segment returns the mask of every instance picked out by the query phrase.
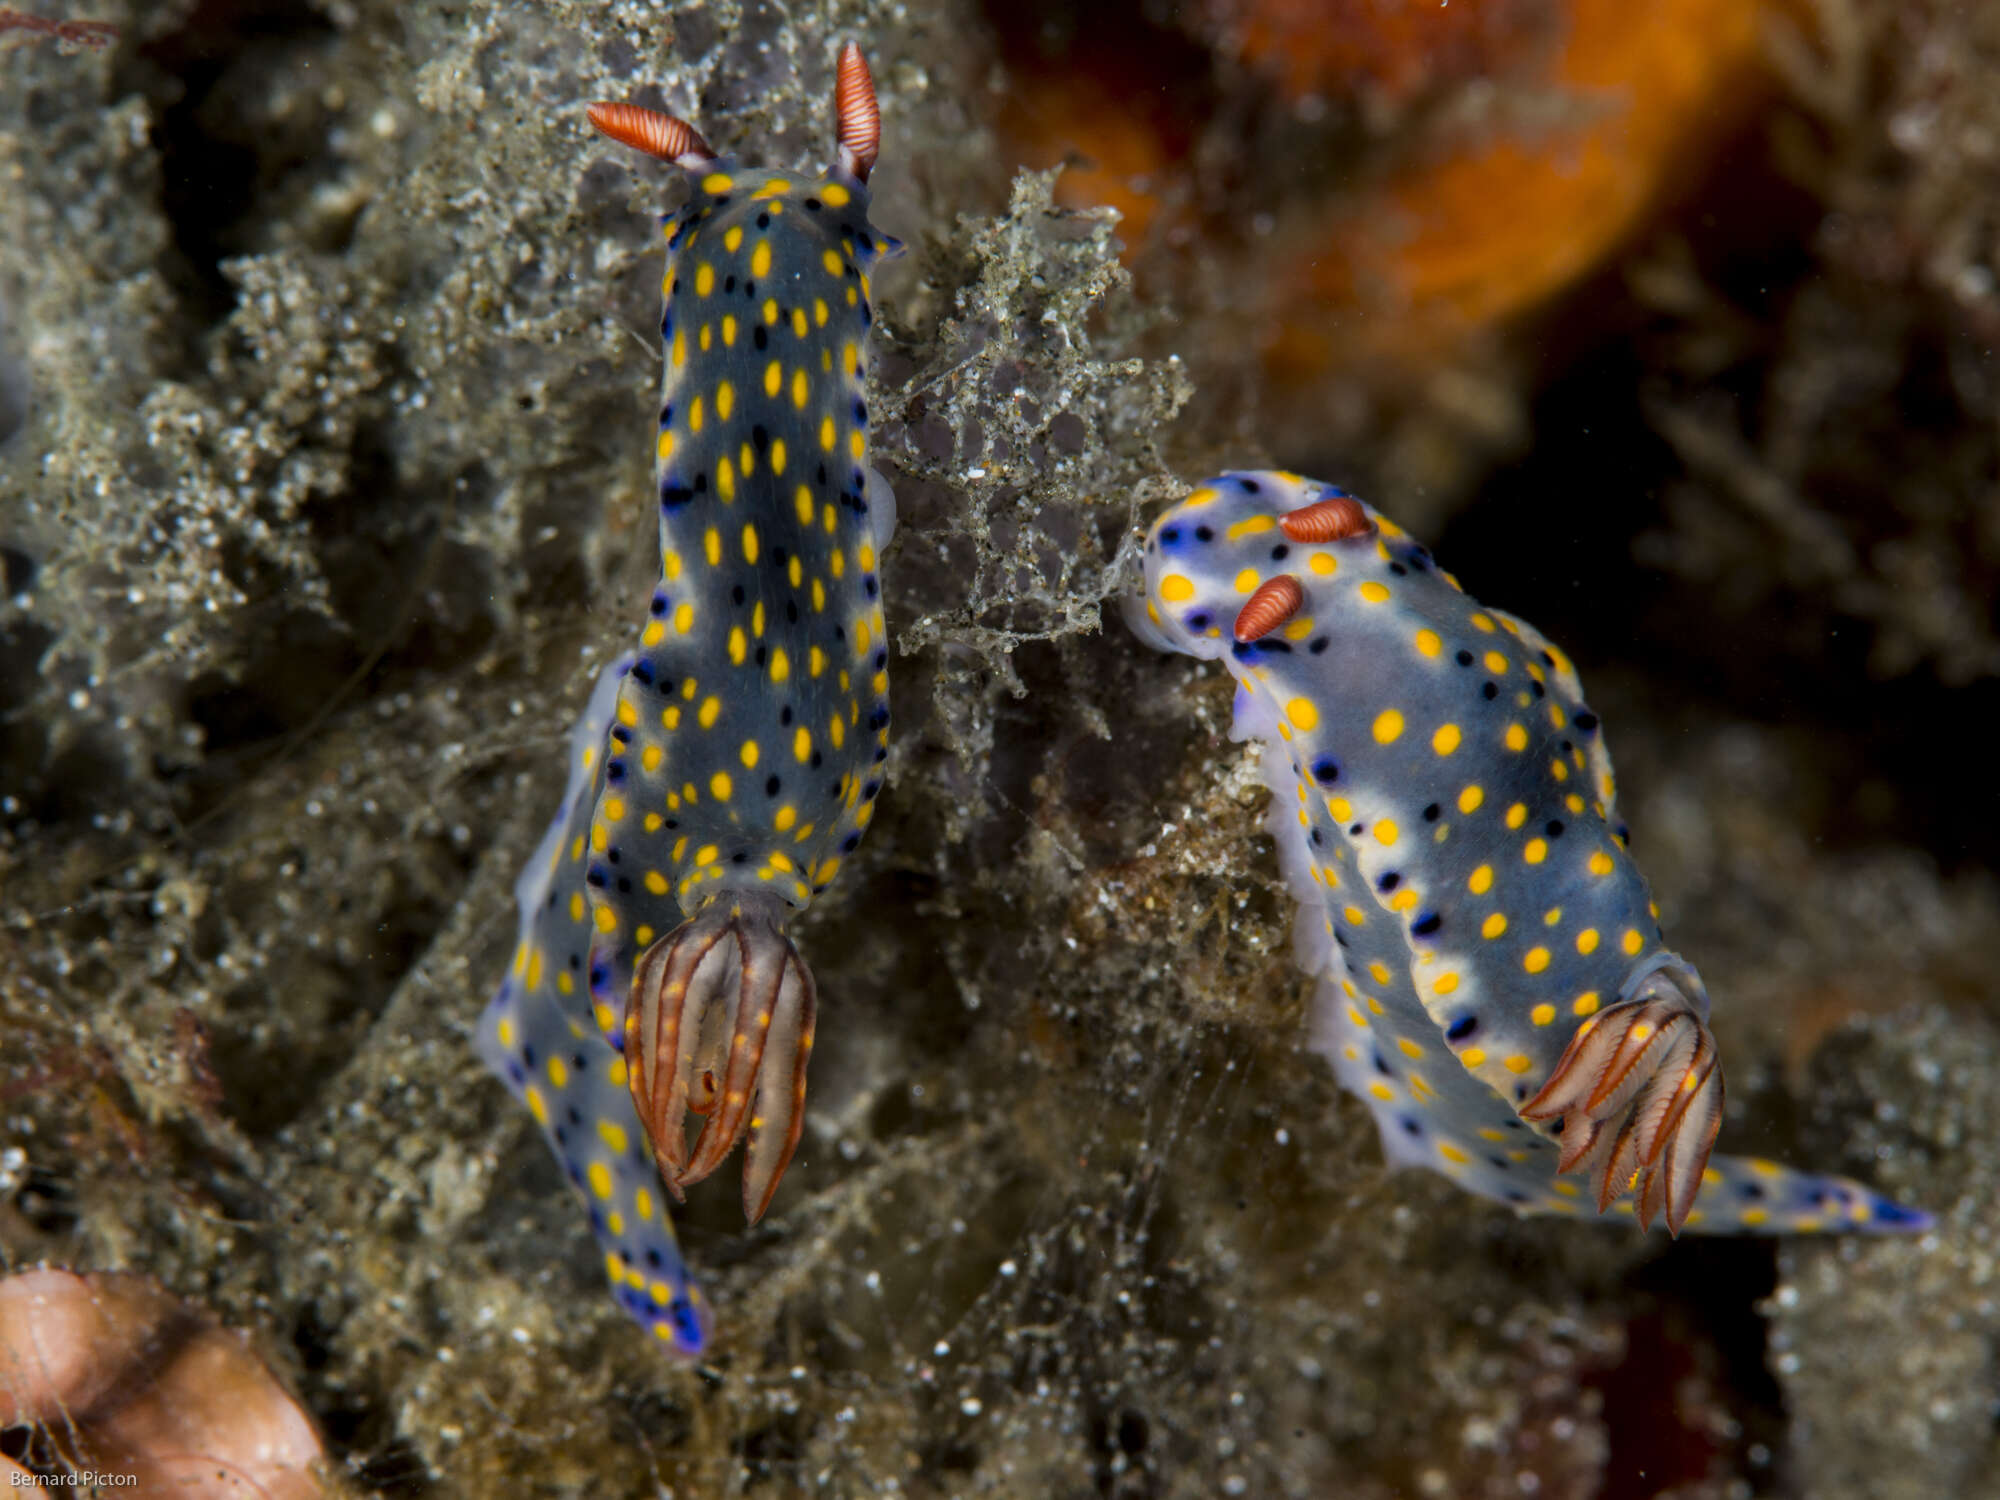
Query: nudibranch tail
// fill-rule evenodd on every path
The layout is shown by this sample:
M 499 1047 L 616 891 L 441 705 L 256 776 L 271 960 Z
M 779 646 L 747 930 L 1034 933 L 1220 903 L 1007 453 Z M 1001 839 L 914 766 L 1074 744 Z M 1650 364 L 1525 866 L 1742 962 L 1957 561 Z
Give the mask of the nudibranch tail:
M 1642 1228 L 1658 1213 L 1676 1236 L 1693 1207 L 1722 1117 L 1724 1091 L 1716 1045 L 1697 1005 L 1662 969 L 1654 972 L 1636 995 L 1608 1006 L 1579 1027 L 1541 1091 L 1520 1106 L 1521 1117 L 1533 1123 L 1562 1122 L 1560 1172 L 1585 1172 L 1592 1177 L 1600 1213 L 1628 1191 L 1634 1192 Z
M 625 1028 L 630 1093 L 664 1176 L 676 1195 L 712 1173 L 747 1132 L 743 1192 L 745 1214 L 753 1224 L 764 1214 L 802 1135 L 807 1072 L 816 1018 L 816 991 L 810 972 L 783 929 L 787 904 L 762 892 L 737 892 L 715 898 L 680 928 L 652 945 L 637 965 Z M 704 1118 L 690 1153 L 683 1130 L 689 1112 Z
M 592 126 L 607 137 L 689 170 L 703 170 L 715 160 L 715 152 L 692 126 L 672 115 L 625 103 L 594 102 L 586 108 Z
M 483 1062 L 532 1113 L 564 1174 L 584 1200 L 618 1305 L 677 1356 L 695 1358 L 709 1347 L 709 1312 L 679 1250 L 661 1186 L 628 1091 L 626 1065 L 594 1013 L 585 981 L 591 932 L 583 854 L 603 773 L 605 745 L 629 659 L 605 669 L 570 737 L 569 777 L 554 819 L 515 886 L 520 918 L 514 961 L 480 1022 L 475 1045 Z
M 845 170 L 862 182 L 866 182 L 878 158 L 880 141 L 880 113 L 871 72 L 857 44 L 849 40 L 843 47 L 838 62 L 836 93 L 837 136 L 840 162 Z

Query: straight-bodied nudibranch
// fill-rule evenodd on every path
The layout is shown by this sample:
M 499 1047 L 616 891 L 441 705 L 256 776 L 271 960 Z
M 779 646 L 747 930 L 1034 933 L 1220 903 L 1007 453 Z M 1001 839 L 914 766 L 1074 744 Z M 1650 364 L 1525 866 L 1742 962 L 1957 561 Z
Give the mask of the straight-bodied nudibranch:
M 717 156 L 685 121 L 627 104 L 591 105 L 598 131 L 683 167 L 693 188 L 686 206 L 665 218 L 665 386 L 655 442 L 661 568 L 630 655 L 601 680 L 573 734 L 571 776 L 557 820 L 517 887 L 523 921 L 514 965 L 479 1030 L 481 1055 L 535 1114 L 589 1209 L 621 1305 L 684 1354 L 705 1347 L 706 1317 L 680 1257 L 661 1198 L 707 1176 L 747 1134 L 742 1201 L 752 1221 L 762 1216 L 799 1141 L 816 1009 L 815 983 L 784 928 L 830 882 L 872 818 L 888 744 L 887 653 L 877 568 L 896 521 L 893 494 L 867 462 L 864 380 L 871 265 L 899 247 L 869 224 L 867 180 L 879 150 L 879 117 L 870 71 L 852 42 L 840 54 L 836 95 L 839 156 L 823 174 L 751 170 Z M 706 1117 L 690 1152 L 683 1133 L 688 1112 Z
M 838 59 L 836 161 L 821 175 L 755 170 L 718 157 L 685 121 L 628 105 L 592 105 L 591 122 L 608 136 L 680 165 L 692 186 L 686 206 L 665 218 L 664 387 L 655 444 L 661 570 L 608 733 L 603 786 L 590 827 L 586 880 L 593 927 L 590 984 L 605 1034 L 621 1036 L 633 1099 L 673 1192 L 707 1176 L 746 1135 L 743 1202 L 750 1219 L 761 1217 L 799 1140 L 816 1005 L 814 982 L 784 928 L 833 878 L 871 820 L 888 746 L 888 657 L 877 567 L 894 527 L 894 496 L 867 461 L 864 349 L 872 320 L 869 267 L 898 247 L 869 223 L 868 181 L 881 134 L 873 82 L 858 47 L 849 42 Z M 689 1111 L 705 1118 L 691 1151 L 682 1134 Z
M 1238 682 L 1233 737 L 1259 739 L 1282 867 L 1301 903 L 1295 935 L 1300 963 L 1317 977 L 1311 1043 L 1373 1111 L 1389 1158 L 1438 1170 L 1468 1189 L 1527 1210 L 1574 1214 L 1618 1208 L 1678 1231 L 1914 1230 L 1931 1222 L 1854 1182 L 1710 1152 L 1722 1119 L 1723 1087 L 1704 986 L 1692 965 L 1666 948 L 1647 886 L 1628 854 L 1602 728 L 1567 657 L 1529 625 L 1474 600 L 1393 522 L 1337 487 L 1283 473 L 1244 471 L 1206 482 L 1154 522 L 1144 553 L 1145 596 L 1128 616 L 1149 644 L 1223 662 Z

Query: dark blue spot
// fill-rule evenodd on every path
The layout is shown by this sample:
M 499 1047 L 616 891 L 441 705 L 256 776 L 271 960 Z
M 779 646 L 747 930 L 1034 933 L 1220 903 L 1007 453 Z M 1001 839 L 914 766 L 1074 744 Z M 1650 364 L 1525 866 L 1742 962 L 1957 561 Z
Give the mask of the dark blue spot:
M 1237 482 L 1244 493 L 1255 494 L 1260 492 L 1260 485 L 1256 480 L 1245 477 L 1239 477 Z
M 1550 820 L 1545 825 L 1545 832 L 1549 838 L 1556 838 L 1561 836 L 1564 830 L 1564 824 L 1559 820 Z
M 1309 648 L 1310 653 L 1316 656 L 1322 654 L 1327 648 L 1329 644 L 1329 638 L 1325 636 L 1315 637 L 1310 643 Z
M 1212 541 L 1214 537 L 1213 529 L 1205 524 L 1196 526 L 1195 535 L 1198 542 L 1205 543 Z
M 653 664 L 647 659 L 642 657 L 634 661 L 628 670 L 630 676 L 644 685 L 649 686 L 654 684 L 655 676 Z
M 1399 1122 L 1407 1134 L 1414 1138 L 1421 1138 L 1423 1131 L 1421 1124 L 1413 1117 L 1403 1116 Z
M 1765 1191 L 1761 1184 L 1754 1182 L 1745 1182 L 1739 1186 L 1739 1195 L 1746 1200 L 1757 1201 L 1764 1199 L 1766 1195 Z
M 1397 871 L 1386 871 L 1377 879 L 1378 890 L 1385 893 L 1395 890 L 1400 882 L 1400 877 Z
M 1441 806 L 1434 802 L 1426 806 L 1422 813 L 1423 820 L 1427 822 L 1436 822 L 1441 815 Z
M 669 601 L 663 594 L 655 593 L 650 604 L 650 612 L 655 616 L 663 615 L 669 606 Z
M 849 834 L 841 843 L 839 847 L 842 853 L 850 853 L 857 847 L 860 840 L 859 832 Z
M 1272 561 L 1282 561 L 1289 556 L 1289 547 L 1281 544 L 1272 548 L 1269 555 Z
M 1484 698 L 1490 701 L 1498 697 L 1498 685 L 1491 681 L 1487 681 L 1483 685 L 1481 691 Z
M 1449 1026 L 1446 1033 L 1448 1041 L 1456 1043 L 1470 1037 L 1478 1027 L 1477 1016 L 1469 1014 L 1460 1017 Z
M 1418 917 L 1411 925 L 1411 934 L 1421 937 L 1427 937 L 1435 933 L 1441 927 L 1441 916 L 1435 912 L 1426 912 Z
M 1598 726 L 1600 721 L 1596 715 L 1586 710 L 1578 712 L 1573 716 L 1573 721 L 1577 728 L 1587 733 L 1595 730 Z
M 1204 631 L 1209 627 L 1211 618 L 1206 611 L 1198 611 L 1189 615 L 1185 622 L 1188 628 L 1197 631 Z
M 626 774 L 624 764 L 620 761 L 615 759 L 608 762 L 606 768 L 606 777 L 609 782 L 622 782 Z
M 1473 654 L 1468 650 L 1460 649 L 1455 654 L 1455 661 L 1462 666 L 1471 666 L 1475 659 Z
M 671 1317 L 678 1341 L 683 1347 L 698 1348 L 703 1344 L 700 1322 L 691 1304 L 678 1298 L 671 1307 Z
M 768 345 L 768 336 L 767 329 L 760 324 L 753 329 L 753 340 L 755 348 L 760 351 L 767 349 Z
M 1401 564 L 1393 562 L 1389 564 L 1389 571 L 1394 575 L 1400 577 L 1404 577 L 1408 576 L 1408 569 Z
M 693 492 L 687 488 L 667 481 L 661 487 L 661 509 L 670 511 L 692 502 Z

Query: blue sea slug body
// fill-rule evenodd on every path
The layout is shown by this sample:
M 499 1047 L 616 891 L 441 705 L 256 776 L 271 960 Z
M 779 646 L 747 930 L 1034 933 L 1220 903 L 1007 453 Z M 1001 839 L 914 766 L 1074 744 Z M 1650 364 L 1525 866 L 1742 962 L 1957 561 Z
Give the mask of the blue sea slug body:
M 1129 617 L 1150 644 L 1225 663 L 1238 683 L 1234 737 L 1259 739 L 1283 869 L 1300 902 L 1296 948 L 1316 980 L 1311 1041 L 1375 1115 L 1387 1155 L 1528 1211 L 1624 1213 L 1709 1232 L 1920 1229 L 1929 1220 L 1853 1182 L 1710 1152 L 1722 1118 L 1722 1080 L 1703 983 L 1691 964 L 1666 948 L 1648 888 L 1627 851 L 1604 734 L 1568 658 L 1527 623 L 1476 602 L 1392 521 L 1339 488 L 1285 473 L 1244 471 L 1206 482 L 1156 520 L 1145 543 L 1145 596 Z
M 660 569 L 628 659 L 599 685 L 574 736 L 571 782 L 555 828 L 521 883 L 523 929 L 513 971 L 490 1007 L 479 1038 L 485 1060 L 534 1111 L 589 1205 L 623 1305 L 687 1353 L 701 1348 L 703 1327 L 658 1196 L 660 1181 L 677 1198 L 747 1137 L 742 1201 L 752 1221 L 763 1214 L 799 1141 L 816 1013 L 815 984 L 785 927 L 834 877 L 873 816 L 888 744 L 887 653 L 878 568 L 895 523 L 893 494 L 867 461 L 866 360 L 871 265 L 898 247 L 869 223 L 867 179 L 879 148 L 879 118 L 869 69 L 851 42 L 838 60 L 838 159 L 820 175 L 760 171 L 717 156 L 685 121 L 627 104 L 591 105 L 591 120 L 605 135 L 679 164 L 691 181 L 687 205 L 663 219 L 665 377 L 655 440 Z M 691 1149 L 683 1134 L 689 1112 L 704 1118 Z

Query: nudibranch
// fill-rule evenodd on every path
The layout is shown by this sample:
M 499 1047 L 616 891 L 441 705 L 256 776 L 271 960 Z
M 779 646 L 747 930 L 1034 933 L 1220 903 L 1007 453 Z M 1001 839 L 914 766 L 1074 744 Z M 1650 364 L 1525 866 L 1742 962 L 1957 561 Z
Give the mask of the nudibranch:
M 687 204 L 664 218 L 664 386 L 655 440 L 660 569 L 629 658 L 598 689 L 576 733 L 570 786 L 557 825 L 522 882 L 523 930 L 514 968 L 481 1028 L 483 1054 L 542 1120 L 569 1174 L 585 1191 L 624 1306 L 687 1352 L 702 1345 L 701 1314 L 653 1191 L 659 1180 L 678 1199 L 744 1139 L 743 1206 L 752 1222 L 763 1215 L 799 1142 L 816 1013 L 815 982 L 785 928 L 830 883 L 872 819 L 888 749 L 888 657 L 878 569 L 895 524 L 894 495 L 868 463 L 865 386 L 871 266 L 900 247 L 870 224 L 867 180 L 879 154 L 880 123 L 872 77 L 852 42 L 837 60 L 837 159 L 821 174 L 756 170 L 717 155 L 686 121 L 628 104 L 592 104 L 589 119 L 604 135 L 680 166 L 690 182 Z M 684 1135 L 689 1113 L 703 1117 L 691 1149 Z
M 1632 1214 L 1640 1224 L 1718 1232 L 1922 1229 L 1930 1220 L 1851 1181 L 1801 1172 L 1767 1161 L 1710 1154 L 1723 1116 L 1723 1084 L 1705 988 L 1693 965 L 1665 947 L 1655 904 L 1628 851 L 1603 730 L 1567 657 L 1529 624 L 1471 599 L 1396 523 L 1338 487 L 1277 472 L 1231 472 L 1203 484 L 1153 523 L 1144 552 L 1145 597 L 1127 615 L 1150 645 L 1224 663 L 1238 682 L 1233 737 L 1259 740 L 1283 870 L 1300 903 L 1294 949 L 1316 981 L 1310 1042 L 1373 1112 L 1390 1161 L 1424 1166 L 1524 1211 Z

